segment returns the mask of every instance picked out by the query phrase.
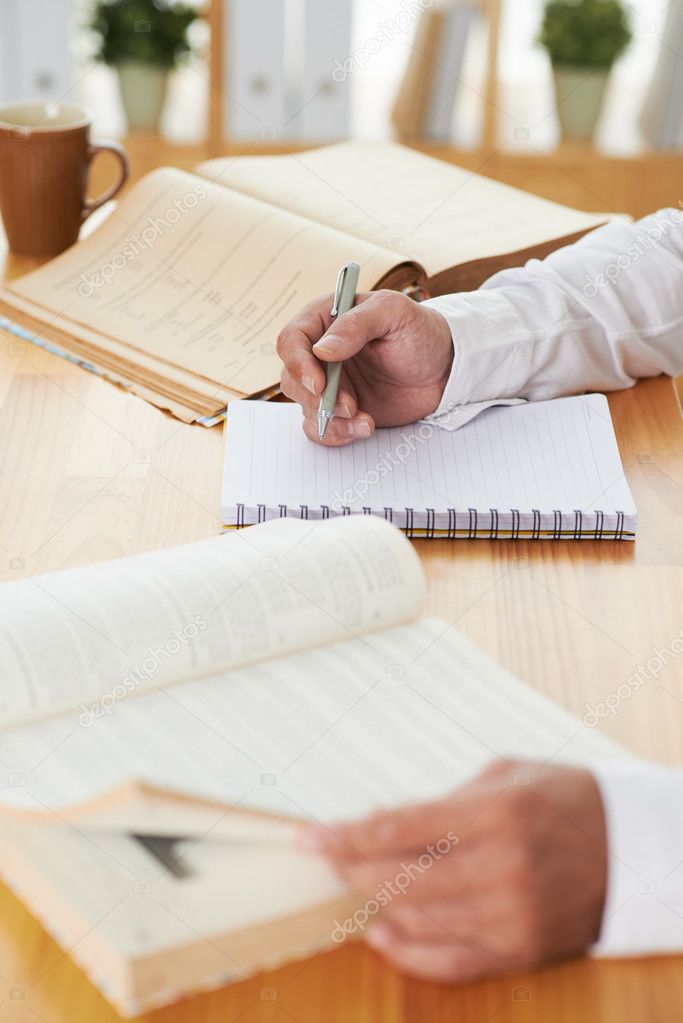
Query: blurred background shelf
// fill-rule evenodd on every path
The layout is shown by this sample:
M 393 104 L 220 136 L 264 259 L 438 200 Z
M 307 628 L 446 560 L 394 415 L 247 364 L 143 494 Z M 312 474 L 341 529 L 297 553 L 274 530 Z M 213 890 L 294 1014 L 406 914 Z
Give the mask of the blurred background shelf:
M 633 40 L 613 69 L 593 145 L 561 144 L 551 68 L 546 52 L 537 44 L 544 0 L 391 0 L 209 0 L 188 0 L 199 15 L 188 31 L 189 53 L 181 55 L 169 79 L 163 112 L 155 132 L 129 133 L 116 68 L 96 61 L 97 38 L 90 28 L 95 0 L 0 0 L 0 100 L 28 98 L 72 99 L 93 109 L 96 135 L 124 138 L 137 175 L 163 162 L 190 169 L 207 156 L 304 148 L 346 137 L 385 138 L 397 135 L 392 119 L 402 90 L 410 100 L 404 124 L 420 126 L 432 139 L 397 133 L 415 146 L 470 169 L 577 207 L 641 215 L 659 206 L 679 203 L 683 154 L 672 149 L 653 150 L 644 139 L 642 117 L 648 94 L 650 135 L 673 144 L 679 124 L 683 125 L 683 0 L 633 0 L 627 5 Z M 411 73 L 427 69 L 431 93 L 422 95 Z M 107 173 L 106 165 L 97 170 L 98 179 Z M 415 102 L 423 103 L 416 121 Z

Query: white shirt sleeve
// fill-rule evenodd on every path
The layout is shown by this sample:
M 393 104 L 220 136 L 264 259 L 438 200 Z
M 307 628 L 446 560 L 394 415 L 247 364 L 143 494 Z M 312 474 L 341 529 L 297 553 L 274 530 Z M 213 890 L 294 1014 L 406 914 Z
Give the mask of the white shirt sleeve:
M 449 324 L 454 344 L 453 367 L 439 407 L 428 419 L 448 429 L 457 428 L 488 405 L 526 400 L 540 400 L 573 393 L 620 389 L 633 385 L 638 378 L 683 372 L 683 210 L 665 209 L 636 223 L 612 222 L 542 260 L 531 259 L 524 267 L 505 270 L 491 277 L 479 290 L 431 299 L 424 304 L 440 312 Z
M 635 761 L 618 765 L 605 764 L 591 768 L 600 790 L 605 810 L 608 842 L 608 883 L 600 937 L 591 951 L 595 956 L 618 957 L 683 952 L 683 771 Z

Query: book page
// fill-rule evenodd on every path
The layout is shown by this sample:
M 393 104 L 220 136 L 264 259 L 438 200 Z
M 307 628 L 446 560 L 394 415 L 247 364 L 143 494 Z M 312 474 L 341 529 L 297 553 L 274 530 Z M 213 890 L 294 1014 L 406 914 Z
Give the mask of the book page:
M 270 202 L 383 247 L 392 248 L 424 266 L 430 276 L 455 265 L 516 251 L 605 223 L 606 217 L 575 211 L 395 144 L 372 142 L 352 142 L 301 153 L 263 157 L 220 158 L 201 164 L 196 171 L 210 180 Z
M 34 313 L 41 310 L 67 334 L 70 326 L 98 332 L 118 349 L 124 346 L 130 358 L 137 351 L 243 394 L 255 393 L 277 382 L 281 366 L 274 348 L 279 329 L 315 296 L 332 290 L 340 265 L 351 259 L 361 264 L 361 287 L 367 291 L 400 262 L 395 253 L 249 197 L 168 167 L 150 174 L 135 185 L 104 224 L 91 235 L 39 269 L 11 283 L 4 294 L 30 302 Z
M 84 802 L 130 778 L 187 795 L 288 817 L 326 821 L 363 815 L 377 808 L 440 796 L 473 775 L 494 757 L 518 756 L 541 761 L 559 754 L 568 762 L 625 755 L 618 746 L 509 675 L 445 622 L 430 621 L 368 634 L 339 643 L 121 699 L 108 715 L 89 722 L 75 713 L 0 734 L 0 761 L 22 784 L 7 784 L 0 791 L 2 805 L 45 811 Z
M 416 618 L 424 602 L 425 582 L 418 555 L 400 533 L 380 520 L 351 519 L 322 523 L 286 520 L 182 546 L 0 585 L 0 728 L 7 728 L 12 721 L 81 705 L 75 714 L 83 726 L 109 714 L 131 694 L 225 666 L 234 666 L 357 635 Z

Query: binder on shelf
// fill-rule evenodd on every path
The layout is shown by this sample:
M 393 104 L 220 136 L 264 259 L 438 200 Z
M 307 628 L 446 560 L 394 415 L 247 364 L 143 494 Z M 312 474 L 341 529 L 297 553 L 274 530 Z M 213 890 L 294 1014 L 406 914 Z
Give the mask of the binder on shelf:
M 0 0 L 0 102 L 36 100 L 54 101 L 67 96 L 72 85 L 70 50 L 70 31 L 72 20 L 72 0 Z
M 285 52 L 283 44 L 285 29 L 285 3 L 281 0 L 229 0 L 228 15 L 224 20 L 228 75 L 228 86 L 224 107 L 226 136 L 238 138 L 277 139 L 287 117 L 285 74 Z
M 224 103 L 224 132 L 227 137 L 274 141 L 278 139 L 328 141 L 346 137 L 349 129 L 350 98 L 351 22 L 352 0 L 338 0 L 334 5 L 323 4 L 318 0 L 231 0 L 224 23 L 224 51 L 227 55 L 227 97 Z
M 322 3 L 318 0 L 304 0 L 303 51 L 301 58 L 302 73 L 298 94 L 293 92 L 292 99 L 298 111 L 287 131 L 290 136 L 303 140 L 322 141 L 339 139 L 348 136 L 350 125 L 350 93 L 353 59 L 351 52 L 351 23 L 352 7 L 351 0 L 338 0 L 333 4 Z
M 434 141 L 447 142 L 451 137 L 451 127 L 456 99 L 461 84 L 461 78 L 471 27 L 479 11 L 479 4 L 474 0 L 463 0 L 448 7 L 443 12 L 440 41 L 432 77 L 431 89 L 424 128 L 424 136 Z
M 681 102 L 683 95 L 683 61 L 678 52 L 665 42 L 662 42 L 645 104 L 641 116 L 641 127 L 649 145 L 656 149 L 679 151 L 683 150 L 683 106 Z M 683 34 L 683 2 L 670 4 L 661 39 L 680 39 Z
M 481 0 L 443 0 L 422 10 L 415 32 L 410 55 L 392 112 L 392 120 L 399 138 L 408 139 L 428 138 L 434 141 L 446 142 L 450 138 L 453 114 L 472 24 L 481 13 Z

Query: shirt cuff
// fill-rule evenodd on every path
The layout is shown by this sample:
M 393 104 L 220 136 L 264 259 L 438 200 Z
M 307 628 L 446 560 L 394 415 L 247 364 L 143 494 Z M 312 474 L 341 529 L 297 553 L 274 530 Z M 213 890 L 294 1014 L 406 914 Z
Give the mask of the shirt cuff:
M 454 348 L 452 369 L 439 406 L 426 420 L 452 431 L 465 424 L 485 409 L 494 405 L 510 405 L 522 403 L 524 399 L 519 397 L 529 377 L 534 345 L 503 295 L 493 292 L 478 291 L 444 296 L 428 300 L 422 304 L 439 312 L 446 321 L 451 332 Z
M 683 771 L 638 762 L 631 764 L 591 765 L 600 790 L 605 811 L 609 856 L 607 891 L 599 940 L 591 951 L 595 956 L 616 957 L 673 953 L 683 951 Z

